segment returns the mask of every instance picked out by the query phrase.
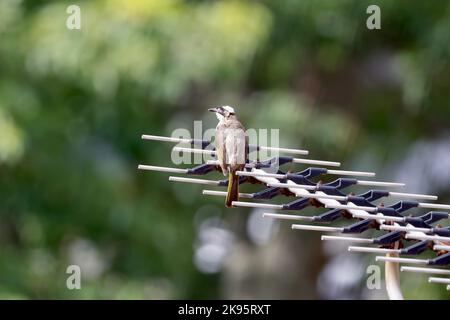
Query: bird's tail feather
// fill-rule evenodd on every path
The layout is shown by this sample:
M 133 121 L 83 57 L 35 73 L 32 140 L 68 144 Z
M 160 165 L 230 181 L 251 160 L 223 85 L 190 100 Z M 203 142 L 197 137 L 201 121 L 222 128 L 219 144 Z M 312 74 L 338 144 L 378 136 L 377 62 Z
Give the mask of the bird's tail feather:
M 237 201 L 239 196 L 239 177 L 235 173 L 230 171 L 229 173 L 228 186 L 227 192 L 226 203 L 225 203 L 227 207 L 231 207 L 233 201 Z

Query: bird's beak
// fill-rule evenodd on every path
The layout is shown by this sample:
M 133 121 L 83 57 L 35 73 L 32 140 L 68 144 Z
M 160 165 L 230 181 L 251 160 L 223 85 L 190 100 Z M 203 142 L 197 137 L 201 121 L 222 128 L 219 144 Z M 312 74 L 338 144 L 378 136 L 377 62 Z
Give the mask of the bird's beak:
M 214 113 L 218 112 L 217 108 L 209 108 L 208 111 L 212 112 L 216 112 Z

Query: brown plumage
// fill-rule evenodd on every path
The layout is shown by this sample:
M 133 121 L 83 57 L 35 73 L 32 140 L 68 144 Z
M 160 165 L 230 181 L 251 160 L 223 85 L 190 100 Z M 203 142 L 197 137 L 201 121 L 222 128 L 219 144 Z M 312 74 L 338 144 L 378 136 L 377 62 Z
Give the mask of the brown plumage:
M 218 161 L 224 175 L 228 177 L 228 189 L 225 203 L 227 207 L 231 207 L 233 201 L 237 201 L 239 197 L 239 177 L 234 173 L 244 168 L 247 157 L 247 139 L 244 126 L 239 122 L 232 107 L 226 106 L 209 109 L 209 111 L 215 112 L 219 122 L 216 128 L 215 143 Z

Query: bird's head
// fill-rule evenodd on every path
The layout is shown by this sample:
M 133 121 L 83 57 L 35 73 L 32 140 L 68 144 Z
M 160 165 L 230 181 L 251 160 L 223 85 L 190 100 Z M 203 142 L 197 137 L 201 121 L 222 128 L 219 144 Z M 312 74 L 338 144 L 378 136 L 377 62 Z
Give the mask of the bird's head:
M 230 118 L 230 117 L 235 115 L 235 112 L 233 107 L 229 106 L 221 106 L 217 107 L 208 109 L 208 111 L 213 112 L 215 112 L 218 119 L 219 119 L 220 122 L 221 120 Z

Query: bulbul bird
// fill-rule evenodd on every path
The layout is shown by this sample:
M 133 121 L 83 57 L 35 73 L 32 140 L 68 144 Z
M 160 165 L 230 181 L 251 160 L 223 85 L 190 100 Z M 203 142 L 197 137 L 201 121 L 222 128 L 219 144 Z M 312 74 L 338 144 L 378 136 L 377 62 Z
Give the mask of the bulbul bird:
M 228 176 L 228 189 L 225 204 L 227 207 L 231 207 L 233 201 L 237 201 L 239 197 L 239 176 L 236 175 L 236 171 L 242 170 L 245 166 L 247 158 L 247 152 L 248 140 L 245 132 L 245 128 L 237 119 L 234 108 L 227 106 L 221 106 L 215 108 L 207 109 L 212 112 L 215 112 L 219 122 L 216 128 L 215 137 L 215 144 L 217 157 L 224 176 Z

